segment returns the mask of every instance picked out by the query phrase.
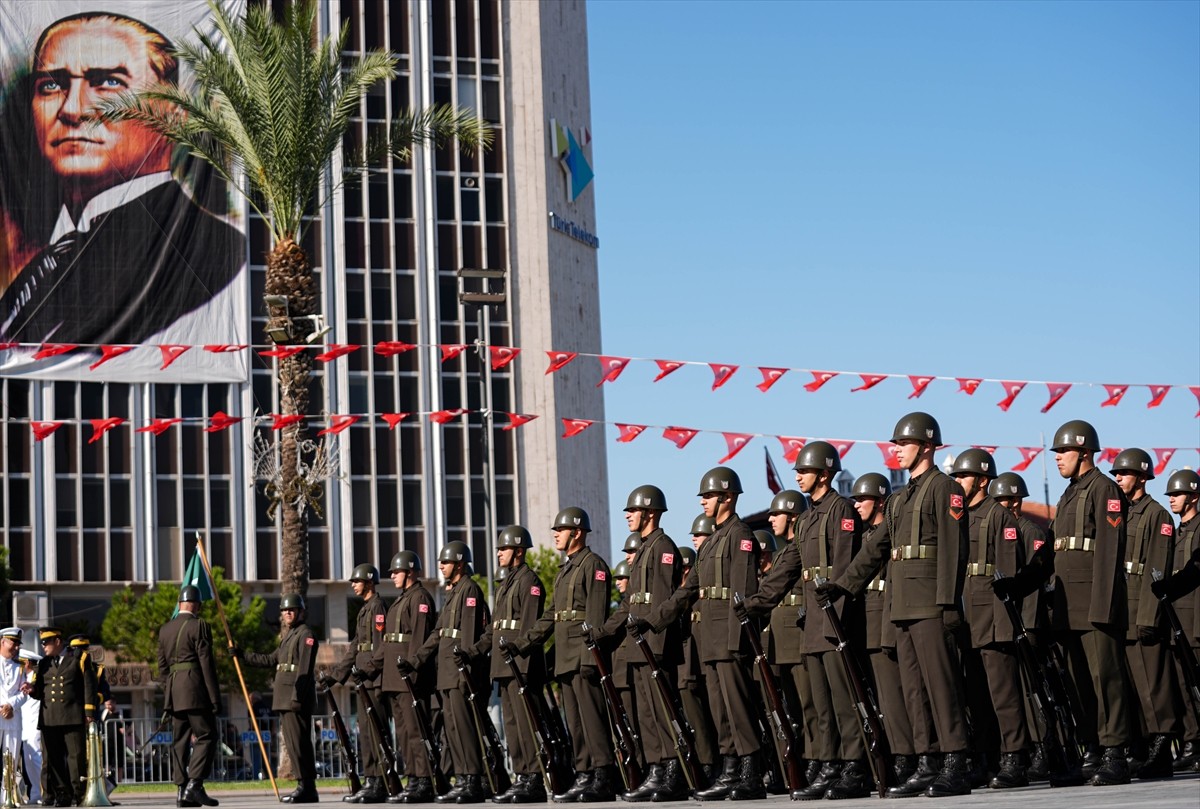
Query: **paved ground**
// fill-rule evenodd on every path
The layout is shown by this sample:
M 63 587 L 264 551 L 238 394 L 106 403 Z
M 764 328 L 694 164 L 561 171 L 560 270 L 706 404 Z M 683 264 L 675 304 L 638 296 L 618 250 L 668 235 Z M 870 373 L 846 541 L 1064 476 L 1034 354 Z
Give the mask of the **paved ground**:
M 1044 785 L 1002 792 L 979 790 L 966 797 L 934 800 L 918 798 L 905 802 L 888 801 L 887 806 L 936 807 L 940 809 L 956 809 L 960 807 L 988 807 L 992 809 L 1094 809 L 1198 809 L 1200 805 L 1200 773 L 1165 781 L 1137 783 L 1126 786 L 1101 788 L 1083 787 L 1053 790 Z M 222 809 L 247 809 L 277 805 L 273 793 L 268 789 L 262 792 L 212 790 L 212 797 L 219 799 Z M 112 797 L 123 807 L 171 807 L 174 802 L 172 793 L 124 794 L 119 788 Z M 780 809 L 799 806 L 784 797 L 772 797 L 762 801 L 744 802 L 741 806 Z M 340 804 L 344 790 L 321 790 L 321 803 Z M 840 804 L 849 807 L 881 806 L 879 799 L 863 799 Z M 688 801 L 670 805 L 692 807 L 721 805 Z M 622 802 L 611 804 L 593 804 L 597 809 L 631 806 Z

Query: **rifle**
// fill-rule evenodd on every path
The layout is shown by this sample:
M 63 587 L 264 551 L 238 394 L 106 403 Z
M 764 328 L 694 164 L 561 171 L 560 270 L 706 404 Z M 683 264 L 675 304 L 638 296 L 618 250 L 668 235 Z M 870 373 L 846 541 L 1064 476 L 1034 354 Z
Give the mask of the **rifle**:
M 1040 660 L 1033 645 L 1017 604 L 1007 595 L 1001 598 L 1013 627 L 1019 662 L 1029 689 L 1029 696 L 1042 719 L 1045 730 L 1041 741 L 1052 769 L 1069 777 L 1078 772 L 1081 764 L 1075 726 L 1067 692 L 1061 673 L 1050 663 Z M 1005 574 L 998 570 L 994 572 L 994 579 L 1002 579 Z
M 435 795 L 443 795 L 450 789 L 449 784 L 440 766 L 439 756 L 433 744 L 434 735 L 426 712 L 424 703 L 420 700 L 411 678 L 408 674 L 401 672 L 400 677 L 409 690 L 412 700 L 412 708 L 416 721 L 420 738 L 431 774 L 431 778 L 434 789 Z
M 336 735 L 341 746 L 346 763 L 350 794 L 354 794 L 362 790 L 362 785 L 357 771 L 359 765 L 357 753 L 352 743 L 346 726 L 342 716 L 339 711 L 336 700 L 330 688 L 324 686 L 322 690 L 326 698 L 330 711 Z
M 459 673 L 466 685 L 467 700 L 471 708 L 482 758 L 487 778 L 494 795 L 499 795 L 510 789 L 512 784 L 504 763 L 505 755 L 494 726 L 471 683 L 469 666 L 458 657 L 459 649 L 456 645 L 453 650 Z
M 1161 609 L 1166 617 L 1171 628 L 1172 641 L 1171 645 L 1183 675 L 1184 687 L 1197 719 L 1200 720 L 1200 665 L 1188 640 L 1172 601 L 1165 597 L 1160 597 Z M 1155 569 L 1151 573 L 1153 581 L 1161 581 L 1164 577 L 1162 571 Z
M 383 770 L 384 783 L 389 796 L 398 795 L 403 789 L 396 761 L 396 756 L 391 743 L 389 730 L 378 710 L 366 681 L 352 677 L 357 692 L 367 714 L 370 726 L 375 736 L 375 740 Z
M 758 667 L 767 699 L 766 713 L 771 724 L 774 728 L 775 745 L 784 773 L 789 791 L 794 792 L 803 788 L 806 783 L 793 728 L 785 707 L 782 695 L 761 644 L 758 631 L 747 615 L 743 617 L 739 614 L 739 620 L 754 655 L 754 662 Z M 735 606 L 745 601 L 741 593 L 734 593 L 733 600 Z
M 602 654 L 596 643 L 589 638 L 590 626 L 585 622 L 582 626 L 585 646 L 592 655 L 595 666 L 600 676 L 602 690 L 608 710 L 611 728 L 614 737 L 617 762 L 623 781 L 628 789 L 636 789 L 643 780 L 643 775 L 637 760 L 638 740 L 620 697 L 612 681 L 610 672 L 604 662 Z
M 868 752 L 868 759 L 879 797 L 884 798 L 886 794 L 886 782 L 888 770 L 889 744 L 883 727 L 881 714 L 874 694 L 868 686 L 854 651 L 847 640 L 833 601 L 826 601 L 820 605 L 829 622 L 837 642 L 835 649 L 840 655 L 846 670 L 848 681 L 854 693 L 855 705 L 862 719 L 862 728 Z M 827 580 L 819 575 L 815 580 L 818 585 Z
M 691 792 L 704 787 L 706 779 L 695 750 L 693 730 L 684 716 L 678 692 L 656 661 L 653 653 L 642 634 L 636 628 L 633 622 L 634 616 L 630 615 L 627 624 L 627 631 L 644 656 L 652 679 L 658 689 L 659 701 L 669 722 L 674 740 L 676 754 Z
M 137 752 L 136 758 L 140 759 L 143 758 L 147 750 L 154 741 L 158 734 L 166 730 L 167 725 L 171 719 L 171 712 L 164 710 L 159 724 L 156 728 L 150 735 L 142 746 Z
M 508 665 L 523 701 L 528 723 L 537 749 L 539 765 L 548 790 L 552 795 L 565 793 L 572 783 L 573 767 L 566 761 L 565 754 L 569 748 L 564 738 L 556 736 L 556 728 L 548 713 L 541 693 L 530 688 L 525 677 L 515 659 L 505 638 L 501 637 L 498 642 L 504 661 Z

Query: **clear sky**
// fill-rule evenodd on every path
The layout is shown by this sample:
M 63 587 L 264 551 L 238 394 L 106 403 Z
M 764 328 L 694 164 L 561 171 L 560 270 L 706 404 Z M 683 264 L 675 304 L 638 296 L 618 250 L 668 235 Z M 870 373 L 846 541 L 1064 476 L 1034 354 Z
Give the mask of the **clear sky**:
M 595 182 L 604 352 L 615 355 L 739 364 L 738 374 L 716 392 L 707 366 L 686 366 L 655 385 L 653 363 L 633 363 L 606 390 L 606 420 L 721 431 L 864 440 L 843 461 L 855 475 L 882 468 L 882 456 L 871 440 L 888 440 L 897 417 L 918 408 L 936 415 L 950 444 L 1037 446 L 1069 417 L 1093 421 L 1105 446 L 1200 447 L 1199 403 L 1186 386 L 1200 384 L 1200 4 L 1192 2 L 937 3 L 637 2 L 591 0 L 588 10 Z M 681 541 L 698 509 L 699 477 L 726 453 L 720 433 L 701 433 L 682 451 L 650 429 L 629 444 L 616 443 L 616 428 L 606 428 L 615 540 L 626 536 L 619 513 L 632 486 L 652 481 L 668 495 L 667 531 Z M 757 366 L 1027 380 L 1178 385 L 1158 409 L 1147 409 L 1148 389 L 1132 387 L 1119 407 L 1102 408 L 1104 388 L 1076 386 L 1046 415 L 1046 386 L 1029 384 L 1007 413 L 996 407 L 1005 394 L 998 382 L 984 383 L 972 398 L 941 380 L 911 402 L 907 379 L 891 379 L 868 391 L 851 393 L 859 378 L 842 375 L 812 394 L 802 388 L 812 378 L 792 371 L 764 395 Z M 731 462 L 746 486 L 743 515 L 768 505 L 762 447 L 769 448 L 790 487 L 795 482 L 775 438 L 757 438 Z M 1042 457 L 1025 474 L 1033 493 L 1041 495 Z M 1177 453 L 1170 467 L 1200 465 L 1197 449 Z M 1015 449 L 996 452 L 1001 471 L 1020 461 Z M 1050 457 L 1051 500 L 1064 488 Z M 1165 475 L 1149 485 L 1161 500 Z

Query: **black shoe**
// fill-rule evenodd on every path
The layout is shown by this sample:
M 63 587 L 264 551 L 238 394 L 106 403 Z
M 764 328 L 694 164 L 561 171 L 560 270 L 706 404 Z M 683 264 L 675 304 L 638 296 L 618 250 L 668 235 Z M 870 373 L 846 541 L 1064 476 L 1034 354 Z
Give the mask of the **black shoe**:
M 762 799 L 766 797 L 766 792 L 759 753 L 740 757 L 739 779 L 734 785 L 729 794 L 729 799 L 733 801 Z
M 1123 749 L 1119 747 L 1111 747 L 1105 749 L 1101 764 L 1096 770 L 1089 782 L 1092 786 L 1105 786 L 1126 784 L 1130 783 L 1130 770 Z
M 590 782 L 579 795 L 578 802 L 604 802 L 613 801 L 616 796 L 614 784 L 609 768 L 603 767 L 593 771 Z
M 648 773 L 641 783 L 637 787 L 622 794 L 621 799 L 630 802 L 649 802 L 657 791 L 661 788 L 664 771 L 662 764 L 650 764 Z
M 791 796 L 792 800 L 812 800 L 824 798 L 826 792 L 841 775 L 841 763 L 836 761 L 823 762 L 815 777 L 811 778 L 807 787 L 793 792 Z
M 470 804 L 481 803 L 487 800 L 488 796 L 488 791 L 483 784 L 483 780 L 481 775 L 467 775 L 463 777 L 464 783 L 463 789 L 456 798 L 456 803 L 461 804 Z
M 505 792 L 493 796 L 491 800 L 495 803 L 512 803 L 516 802 L 516 794 L 523 788 L 525 775 L 519 773 L 513 780 L 511 785 Z
M 831 800 L 864 798 L 872 795 L 874 780 L 868 773 L 864 762 L 860 760 L 847 762 L 838 780 L 831 785 L 826 792 L 824 798 Z
M 456 803 L 459 796 L 465 788 L 466 780 L 466 776 L 458 776 L 455 780 L 454 786 L 444 794 L 436 797 L 435 802 L 441 804 L 451 803 Z
M 972 789 L 984 788 L 988 787 L 991 777 L 988 762 L 988 755 L 980 753 L 973 756 L 969 757 L 969 763 L 967 780 Z
M 1049 769 L 1044 746 L 1040 743 L 1034 743 L 1032 753 L 1030 759 L 1030 764 L 1026 771 L 1027 780 L 1031 783 L 1035 783 L 1048 780 L 1049 774 Z
M 301 780 L 298 784 L 297 788 L 291 793 L 280 798 L 280 802 L 290 804 L 300 804 L 315 803 L 319 802 L 319 797 L 315 782 Z
M 971 786 L 968 779 L 970 770 L 969 760 L 965 753 L 950 753 L 945 756 L 945 760 L 942 770 L 926 790 L 925 795 L 932 798 L 965 795 L 970 794 Z
M 198 800 L 194 800 L 190 798 L 185 798 L 185 793 L 187 784 L 177 785 L 177 794 L 176 807 L 200 807 L 201 805 Z M 40 801 L 38 805 L 56 807 L 62 805 L 70 806 L 70 800 L 63 804 L 56 798 L 47 796 Z
M 1175 759 L 1173 766 L 1173 771 L 1178 772 L 1191 769 L 1200 759 L 1200 745 L 1195 741 L 1185 741 L 1181 748 L 1179 758 Z
M 522 774 L 518 776 L 517 781 L 519 787 L 512 801 L 514 803 L 545 803 L 547 799 L 547 793 L 540 774 Z
M 739 761 L 736 756 L 723 756 L 722 771 L 712 785 L 705 789 L 697 790 L 692 797 L 700 801 L 723 800 L 727 798 L 737 780 Z
M 1169 778 L 1173 776 L 1173 766 L 1171 748 L 1171 737 L 1166 734 L 1155 734 L 1150 743 L 1147 760 L 1135 771 L 1135 777 L 1142 780 Z
M 561 794 L 553 796 L 553 800 L 560 803 L 571 802 L 576 802 L 579 796 L 590 783 L 592 777 L 590 772 L 579 772 L 572 786 L 565 792 Z
M 688 798 L 688 785 L 681 766 L 677 759 L 670 759 L 664 766 L 664 770 L 661 787 L 650 799 L 654 802 L 666 802 L 682 800 Z
M 929 754 L 919 756 L 916 769 L 904 783 L 886 790 L 886 798 L 900 798 L 915 797 L 924 793 L 937 777 L 940 771 L 940 764 L 936 756 Z
M 1085 779 L 1090 779 L 1099 767 L 1101 763 L 1102 755 L 1101 750 L 1098 745 L 1087 745 L 1082 762 L 1082 772 Z
M 182 797 L 182 801 L 187 802 L 194 802 L 206 806 L 216 806 L 220 803 L 215 799 L 211 798 L 206 792 L 202 781 L 198 779 L 190 779 L 185 786 Z
M 894 786 L 905 783 L 917 769 L 917 757 L 914 755 L 895 755 L 893 758 L 893 765 L 890 777 L 891 785 Z
M 815 759 L 808 759 L 807 762 L 805 772 L 805 779 L 806 783 L 810 783 L 817 777 L 822 766 L 822 761 Z
M 991 780 L 989 786 L 993 789 L 1006 789 L 1027 786 L 1029 782 L 1025 771 L 1021 764 L 1019 753 L 1004 753 L 1001 757 L 1000 769 Z
M 433 802 L 436 797 L 431 778 L 411 776 L 405 790 L 397 795 L 387 798 L 386 802 L 390 804 L 412 804 Z

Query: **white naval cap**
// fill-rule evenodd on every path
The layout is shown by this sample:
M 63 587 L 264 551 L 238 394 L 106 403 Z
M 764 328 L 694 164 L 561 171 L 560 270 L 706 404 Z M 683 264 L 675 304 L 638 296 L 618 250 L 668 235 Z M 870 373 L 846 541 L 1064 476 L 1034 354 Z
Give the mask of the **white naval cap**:
M 23 632 L 20 628 L 13 626 L 15 627 L 10 627 L 0 630 L 0 637 L 5 638 L 10 638 L 18 640 L 18 641 L 22 639 Z
M 30 650 L 22 649 L 19 653 L 20 659 L 36 662 L 41 660 L 43 656 Z

